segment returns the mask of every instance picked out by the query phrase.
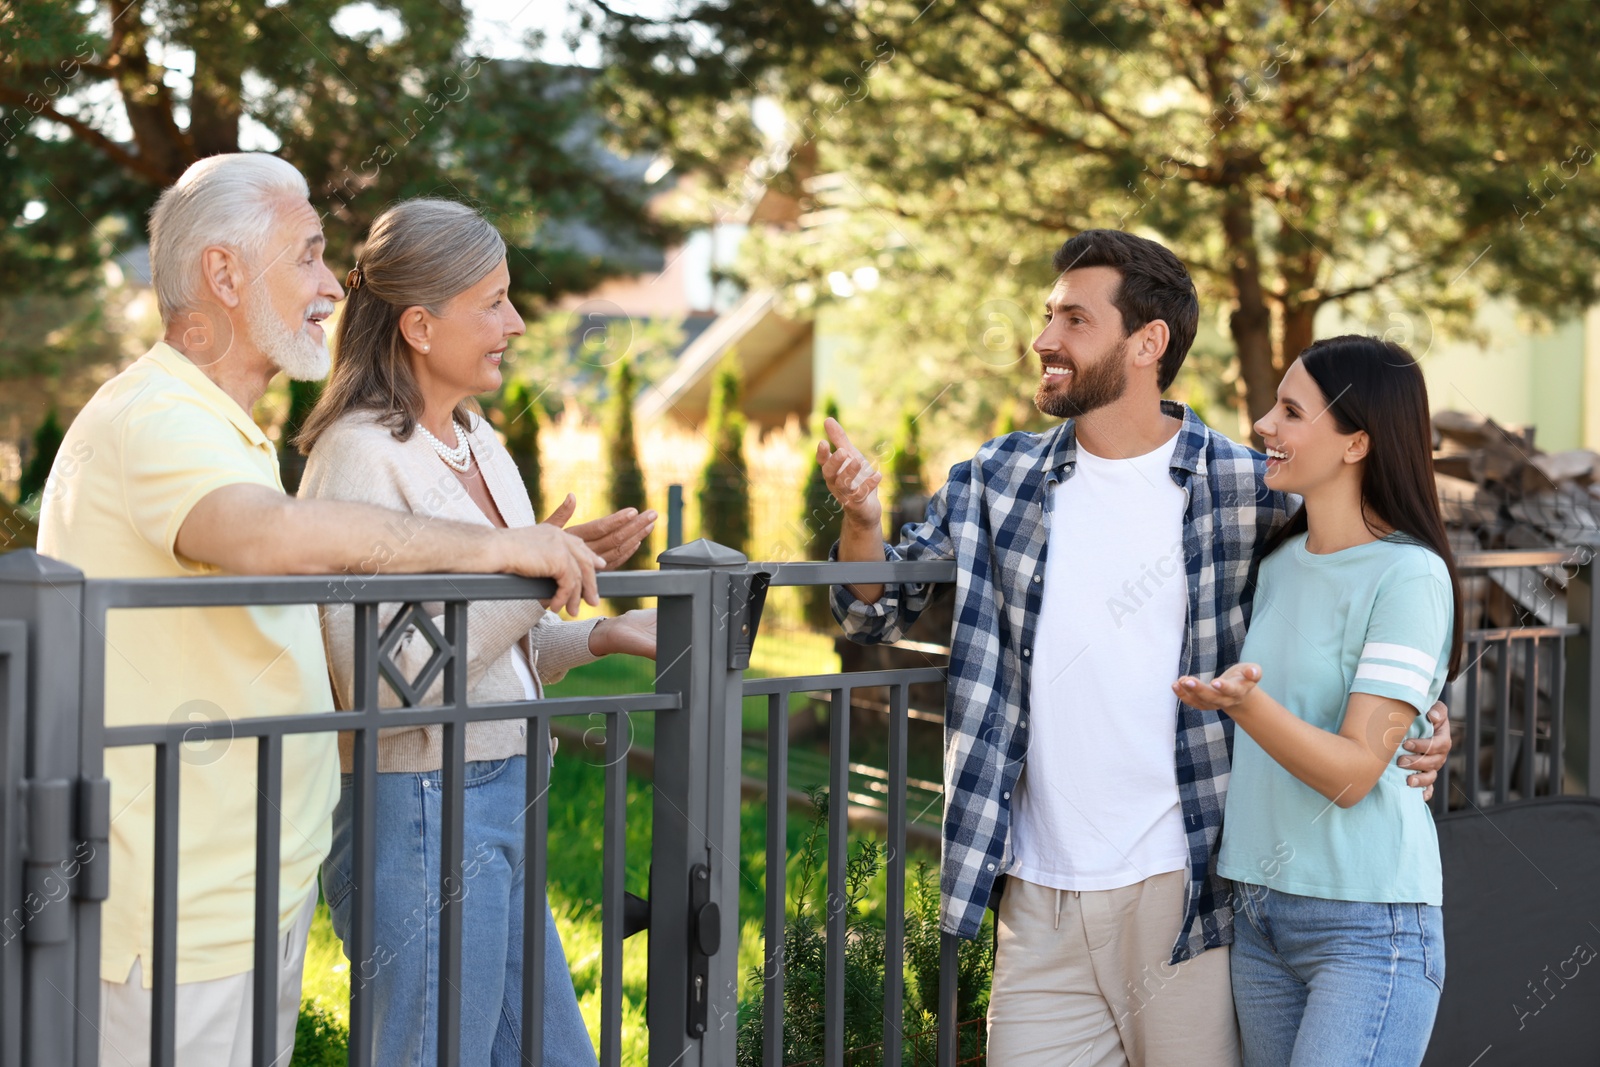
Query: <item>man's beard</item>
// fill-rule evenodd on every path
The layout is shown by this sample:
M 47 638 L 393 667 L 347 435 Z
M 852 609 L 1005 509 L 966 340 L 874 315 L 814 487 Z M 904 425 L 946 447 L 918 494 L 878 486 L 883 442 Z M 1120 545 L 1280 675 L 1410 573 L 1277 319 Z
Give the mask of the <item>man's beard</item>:
M 1059 418 L 1076 418 L 1115 402 L 1123 396 L 1128 382 L 1124 343 L 1118 343 L 1113 350 L 1086 367 L 1082 364 L 1075 364 L 1064 393 L 1051 388 L 1057 384 L 1046 379 L 1041 382 L 1034 398 L 1035 406 L 1044 414 Z
M 251 342 L 275 365 L 293 380 L 309 381 L 320 380 L 328 374 L 331 362 L 326 343 L 310 337 L 304 325 L 298 330 L 290 329 L 273 307 L 264 286 L 257 284 L 247 287 L 244 308 L 246 329 Z M 332 305 L 320 300 L 308 310 L 332 312 Z

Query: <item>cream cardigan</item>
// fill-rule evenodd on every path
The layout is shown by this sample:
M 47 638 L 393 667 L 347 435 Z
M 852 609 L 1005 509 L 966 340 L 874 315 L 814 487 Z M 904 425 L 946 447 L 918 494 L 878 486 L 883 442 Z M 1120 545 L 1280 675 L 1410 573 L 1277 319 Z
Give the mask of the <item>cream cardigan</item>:
M 298 496 L 362 502 L 426 517 L 484 526 L 492 524 L 419 433 L 402 443 L 370 412 L 352 412 L 323 432 L 307 461 Z M 538 683 L 558 682 L 568 669 L 595 660 L 587 641 L 598 619 L 567 623 L 535 601 L 484 601 L 468 607 L 468 698 L 474 705 L 525 699 L 525 690 L 513 663 L 523 639 Z M 483 419 L 472 416 L 471 448 L 490 494 L 508 527 L 531 526 L 537 519 L 514 462 Z M 442 767 L 442 726 L 388 728 L 379 732 L 379 771 L 427 772 Z M 353 705 L 354 608 L 348 605 L 322 607 L 322 624 L 336 698 L 343 709 Z M 525 720 L 469 723 L 466 733 L 466 760 L 500 759 L 526 752 Z M 412 627 L 405 632 L 393 658 L 405 677 L 415 679 L 433 652 L 431 644 Z M 375 542 L 365 574 L 379 573 L 391 548 Z M 340 734 L 341 767 L 348 772 L 352 766 L 353 734 Z M 420 703 L 442 704 L 442 671 Z M 380 677 L 380 705 L 398 707 L 401 701 Z M 442 635 L 444 626 L 441 603 L 422 605 Z M 384 603 L 379 612 L 380 634 L 401 605 Z M 392 528 L 396 537 L 404 537 L 404 520 L 398 517 Z

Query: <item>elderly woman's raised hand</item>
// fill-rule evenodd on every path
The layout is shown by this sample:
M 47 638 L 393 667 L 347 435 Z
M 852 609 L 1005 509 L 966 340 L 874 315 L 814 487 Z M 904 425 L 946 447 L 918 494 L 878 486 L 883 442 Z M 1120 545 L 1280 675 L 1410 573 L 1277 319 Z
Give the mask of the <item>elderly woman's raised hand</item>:
M 502 530 L 498 540 L 503 556 L 496 570 L 531 577 L 549 577 L 557 582 L 556 592 L 547 602 L 550 607 L 576 617 L 582 604 L 599 605 L 595 573 L 605 567 L 605 560 L 589 549 L 583 540 L 547 523 Z
M 653 510 L 640 512 L 633 508 L 626 508 L 603 517 L 568 528 L 566 532 L 578 537 L 605 561 L 603 569 L 614 569 L 631 558 L 645 538 L 652 532 L 658 513 Z M 562 504 L 542 523 L 563 529 L 578 505 L 575 496 L 569 493 Z

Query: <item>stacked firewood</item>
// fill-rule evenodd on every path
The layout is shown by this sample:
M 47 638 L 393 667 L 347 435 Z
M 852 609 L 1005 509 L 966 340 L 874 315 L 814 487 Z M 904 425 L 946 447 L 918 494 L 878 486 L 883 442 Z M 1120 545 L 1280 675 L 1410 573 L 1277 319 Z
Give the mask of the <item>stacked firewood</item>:
M 1600 545 L 1600 453 L 1584 449 L 1545 453 L 1535 446 L 1533 428 L 1504 427 L 1481 415 L 1443 410 L 1433 416 L 1435 439 L 1434 467 L 1445 520 L 1477 548 L 1538 548 Z

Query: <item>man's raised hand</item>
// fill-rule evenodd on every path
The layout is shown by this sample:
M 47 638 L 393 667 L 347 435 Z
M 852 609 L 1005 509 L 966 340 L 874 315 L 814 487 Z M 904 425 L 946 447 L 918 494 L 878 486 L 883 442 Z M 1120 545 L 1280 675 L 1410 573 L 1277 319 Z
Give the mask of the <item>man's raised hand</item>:
M 828 418 L 823 422 L 827 440 L 817 444 L 817 458 L 829 490 L 842 507 L 847 522 L 859 528 L 881 531 L 882 509 L 877 490 L 882 478 L 882 472 L 872 467 L 863 454 L 850 441 L 844 430 L 836 420 Z

